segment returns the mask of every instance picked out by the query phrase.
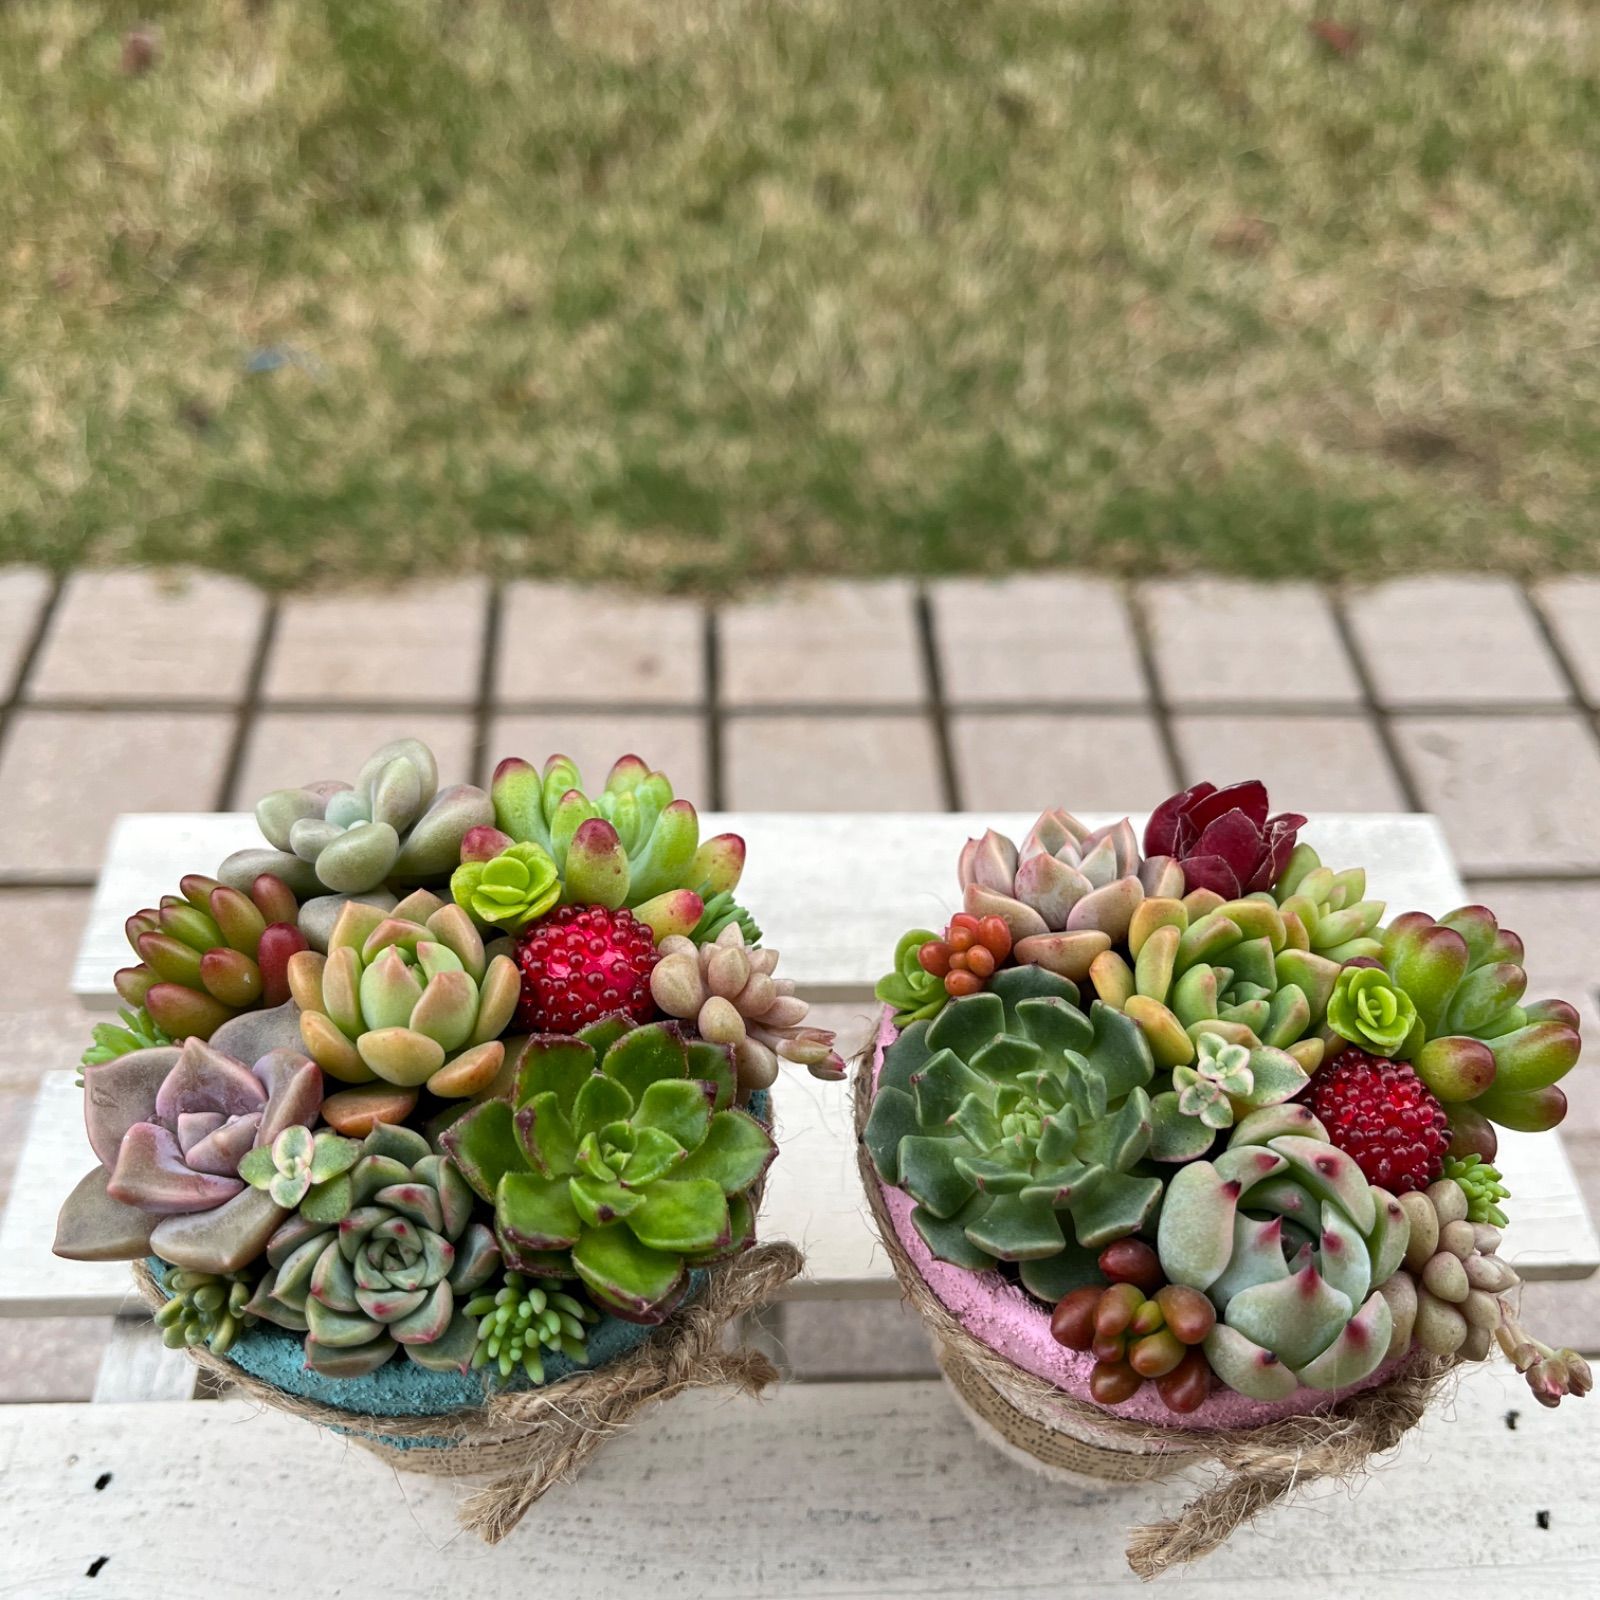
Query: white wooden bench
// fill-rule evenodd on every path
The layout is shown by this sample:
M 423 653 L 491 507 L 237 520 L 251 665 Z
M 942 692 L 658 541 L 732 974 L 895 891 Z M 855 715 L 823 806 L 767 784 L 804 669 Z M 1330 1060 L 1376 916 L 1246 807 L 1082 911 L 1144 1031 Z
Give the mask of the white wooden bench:
M 622 1594 L 644 1570 L 664 1595 L 961 1594 L 1006 1592 L 1095 1593 L 1124 1581 L 1117 1531 L 1178 1501 L 1176 1486 L 1070 1493 L 1038 1484 L 976 1444 L 933 1380 L 893 1383 L 801 1383 L 762 1408 L 694 1397 L 608 1449 L 600 1468 L 535 1512 L 542 1579 L 592 1582 L 598 1556 Z M 169 1583 L 168 1538 L 205 1550 L 214 1515 L 195 1483 L 229 1484 L 228 1536 L 185 1579 L 227 1581 L 255 1551 L 297 1529 L 306 1505 L 328 1505 L 350 1575 L 362 1572 L 366 1548 L 392 1550 L 398 1518 L 418 1523 L 404 1567 L 420 1581 L 467 1561 L 510 1594 L 525 1534 L 494 1553 L 448 1543 L 448 1489 L 403 1479 L 290 1419 L 246 1416 L 238 1405 L 152 1405 L 192 1393 L 191 1368 L 131 1317 L 120 1325 L 92 1407 L 15 1407 L 0 1411 L 0 1468 L 28 1463 L 0 1507 L 0 1526 L 30 1548 L 18 1594 L 67 1594 L 97 1556 L 116 1551 L 119 1595 L 152 1595 Z M 1463 1380 L 1460 1431 L 1445 1435 L 1435 1419 L 1354 1511 L 1326 1492 L 1206 1564 L 1203 1580 L 1275 1594 L 1291 1525 L 1298 1579 L 1322 1575 L 1316 1594 L 1355 1593 L 1407 1593 L 1422 1571 L 1438 1576 L 1486 1564 L 1539 1572 L 1540 1595 L 1596 1591 L 1600 1535 L 1577 1511 L 1600 1462 L 1600 1406 L 1538 1415 L 1520 1382 L 1489 1368 Z M 872 1017 L 871 987 L 907 926 L 939 926 L 954 906 L 954 859 L 962 841 L 989 824 L 1020 835 L 1029 816 L 708 816 L 707 831 L 739 830 L 751 847 L 742 891 L 806 995 Z M 794 1240 L 809 1258 L 795 1298 L 893 1297 L 897 1287 L 867 1222 L 856 1179 L 845 1090 L 797 1074 L 782 1081 L 778 1103 L 782 1147 L 763 1210 L 763 1234 Z M 43 1085 L 0 1231 L 0 1315 L 108 1315 L 127 1309 L 125 1266 L 59 1262 L 49 1251 L 56 1208 L 88 1162 L 78 1095 L 66 1064 Z M 121 930 L 127 915 L 255 837 L 248 815 L 122 817 L 114 833 L 75 973 L 74 988 L 92 1010 L 115 1006 L 112 973 L 130 960 Z M 1526 1277 L 1583 1277 L 1600 1266 L 1600 1246 L 1559 1140 L 1506 1135 L 1500 1160 L 1515 1199 L 1508 1251 Z M 1366 864 L 1372 892 L 1397 910 L 1443 911 L 1467 898 L 1431 817 L 1319 817 L 1305 834 L 1334 866 Z M 359 1529 L 343 1514 L 354 1472 L 364 1473 Z M 1478 1494 L 1499 1509 L 1491 1537 L 1472 1515 Z M 649 1475 L 649 1509 L 629 1499 Z

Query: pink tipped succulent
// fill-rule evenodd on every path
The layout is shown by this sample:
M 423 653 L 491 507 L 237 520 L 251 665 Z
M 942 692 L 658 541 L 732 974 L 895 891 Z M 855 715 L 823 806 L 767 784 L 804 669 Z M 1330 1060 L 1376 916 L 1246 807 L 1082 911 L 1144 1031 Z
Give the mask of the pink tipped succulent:
M 1075 981 L 1083 979 L 1095 957 L 1126 937 L 1132 917 L 1146 895 L 1175 897 L 1183 892 L 1183 880 L 1170 859 L 1142 856 L 1129 820 L 1092 831 L 1067 811 L 1056 809 L 1042 813 L 1019 848 L 994 829 L 966 843 L 957 866 L 967 914 L 979 919 L 995 915 L 1004 921 L 1014 941 L 1013 955 L 1019 964 L 1035 964 Z
M 1269 817 L 1267 788 L 1257 779 L 1220 788 L 1205 781 L 1169 798 L 1153 811 L 1145 830 L 1144 847 L 1147 856 L 1173 856 L 1183 870 L 1186 890 L 1208 889 L 1231 901 L 1272 887 L 1287 864 L 1306 817 L 1292 812 Z

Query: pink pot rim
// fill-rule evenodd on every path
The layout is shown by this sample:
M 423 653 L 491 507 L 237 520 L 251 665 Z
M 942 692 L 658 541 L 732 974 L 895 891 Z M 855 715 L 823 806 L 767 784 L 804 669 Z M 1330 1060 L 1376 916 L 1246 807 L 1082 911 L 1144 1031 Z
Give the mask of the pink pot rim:
M 873 1174 L 900 1245 L 934 1295 L 970 1335 L 1023 1370 L 1050 1383 L 1076 1401 L 1097 1406 L 1087 1388 L 1094 1357 L 1059 1345 L 1049 1333 L 1050 1311 L 997 1272 L 976 1272 L 936 1260 L 910 1221 L 914 1202 L 902 1191 L 885 1184 Z M 1384 1363 L 1364 1381 L 1333 1393 L 1301 1388 L 1279 1402 L 1261 1402 L 1220 1387 L 1193 1413 L 1177 1414 L 1165 1408 L 1153 1383 L 1147 1383 L 1128 1401 L 1114 1407 L 1101 1407 L 1108 1415 L 1178 1429 L 1247 1429 L 1296 1415 L 1315 1414 L 1347 1397 L 1382 1383 L 1405 1366 L 1407 1352 Z M 890 1008 L 885 1007 L 876 1042 L 870 1080 L 875 1093 L 887 1048 L 897 1036 Z

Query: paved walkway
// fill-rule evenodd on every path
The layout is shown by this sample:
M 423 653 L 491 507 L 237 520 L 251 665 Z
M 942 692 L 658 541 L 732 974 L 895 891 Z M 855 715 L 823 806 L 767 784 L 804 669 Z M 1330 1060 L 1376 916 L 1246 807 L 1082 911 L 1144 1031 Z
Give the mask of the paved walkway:
M 112 816 L 125 810 L 247 808 L 264 789 L 347 771 L 372 746 L 403 731 L 427 738 L 447 772 L 485 778 L 496 756 L 567 751 L 595 778 L 621 750 L 636 750 L 712 806 L 792 810 L 1145 808 L 1185 782 L 1260 775 L 1281 805 L 1307 810 L 1427 809 L 1440 815 L 1467 880 L 1527 940 L 1535 989 L 1579 1000 L 1600 1050 L 1600 1020 L 1592 996 L 1600 949 L 1600 579 L 1566 578 L 1527 589 L 1497 578 L 1420 578 L 1341 596 L 1311 585 L 1265 586 L 1197 579 L 1126 587 L 1086 577 L 825 584 L 723 606 L 605 596 L 542 583 L 432 582 L 385 595 L 266 599 L 248 586 L 205 574 L 174 583 L 131 574 L 83 574 L 59 586 L 29 569 L 0 569 L 0 921 L 9 932 L 1 1008 L 12 1047 L 0 1061 L 0 1196 L 38 1072 L 75 1056 L 84 1027 L 66 992 L 67 969 Z M 838 1344 L 841 1371 L 922 1362 L 921 1347 L 881 1310 L 859 1323 L 811 1331 Z M 1568 1082 L 1573 1108 L 1563 1132 L 1600 1208 L 1600 1093 L 1582 1067 Z M 1600 1340 L 1600 1290 L 1539 1287 L 1560 1338 Z M 807 1312 L 790 1307 L 787 1337 L 801 1337 Z M 66 1375 L 74 1338 L 59 1329 Z

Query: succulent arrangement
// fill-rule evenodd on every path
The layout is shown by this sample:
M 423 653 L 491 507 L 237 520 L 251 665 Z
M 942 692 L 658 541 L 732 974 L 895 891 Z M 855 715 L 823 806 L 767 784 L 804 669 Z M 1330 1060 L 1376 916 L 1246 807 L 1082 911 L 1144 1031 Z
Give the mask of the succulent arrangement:
M 1545 1405 L 1590 1387 L 1585 1363 L 1528 1335 L 1506 1297 L 1519 1280 L 1497 1252 L 1513 1199 L 1494 1164 L 1498 1126 L 1533 1132 L 1551 1129 L 1566 1112 L 1559 1081 L 1579 1060 L 1577 1013 L 1562 1001 L 1526 1002 L 1521 942 L 1482 906 L 1386 919 L 1359 866 L 1331 869 L 1299 835 L 1306 818 L 1272 811 L 1263 784 L 1195 785 L 1158 806 L 1140 837 L 1129 820 L 1091 829 L 1064 810 L 1045 811 L 1019 846 L 994 830 L 967 843 L 956 866 L 962 904 L 943 932 L 909 930 L 877 990 L 893 1027 L 877 1075 L 863 1141 L 880 1181 L 908 1199 L 907 1221 L 935 1261 L 1021 1287 L 1058 1344 L 1089 1355 L 1087 1397 L 1114 1411 L 1147 1387 L 1171 1414 L 1195 1412 L 1221 1390 L 1264 1403 L 1345 1392 L 1420 1351 L 1439 1358 L 1483 1360 L 1498 1343 Z
M 241 851 L 127 922 L 138 964 L 117 974 L 121 1020 L 97 1027 L 82 1063 L 86 1128 L 97 1163 L 61 1208 L 55 1250 L 70 1259 L 145 1260 L 166 1299 L 156 1317 L 166 1343 L 226 1354 L 263 1340 L 292 1341 L 304 1367 L 328 1380 L 357 1380 L 397 1360 L 498 1384 L 547 1382 L 546 1361 L 583 1365 L 592 1333 L 609 1318 L 656 1324 L 696 1292 L 699 1273 L 751 1245 L 761 1178 L 776 1153 L 766 1099 L 782 1060 L 842 1078 L 832 1035 L 816 1028 L 736 894 L 746 847 L 734 834 L 701 840 L 696 810 L 638 756 L 624 756 L 591 798 L 571 760 L 501 761 L 490 790 L 441 783 L 432 752 L 403 738 L 376 750 L 351 781 L 317 781 L 264 796 L 255 811 L 266 845 Z

